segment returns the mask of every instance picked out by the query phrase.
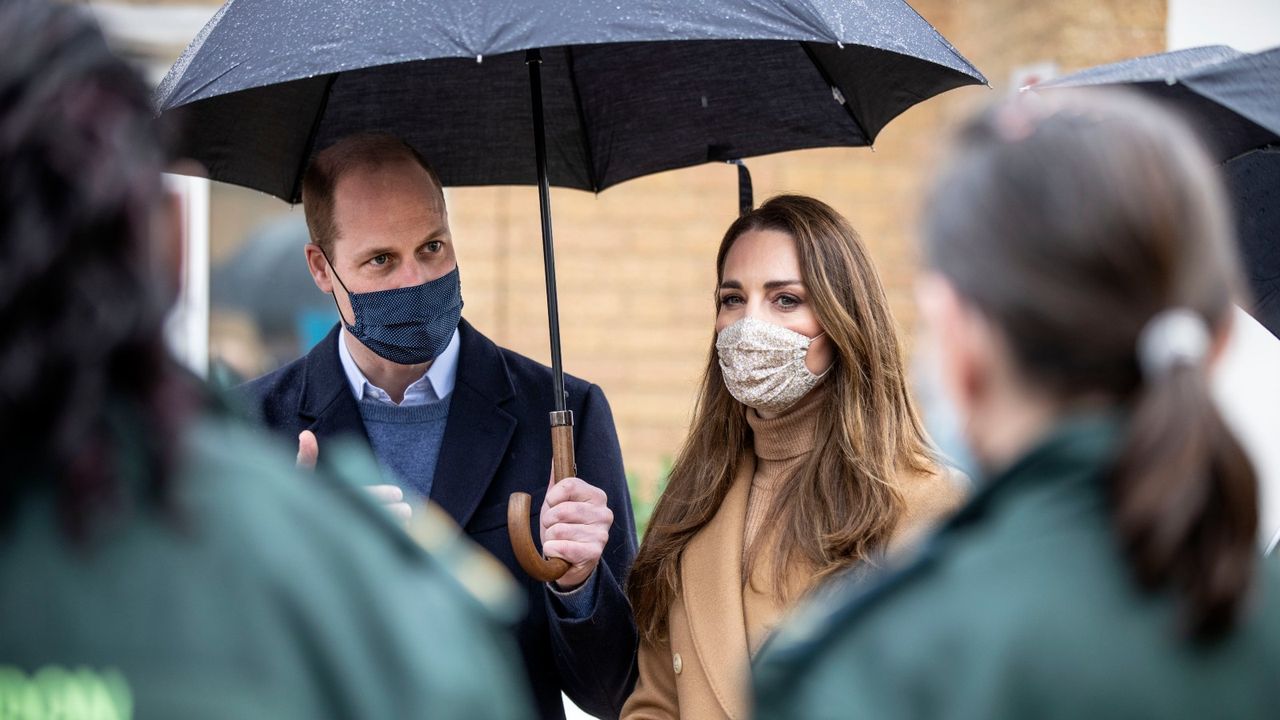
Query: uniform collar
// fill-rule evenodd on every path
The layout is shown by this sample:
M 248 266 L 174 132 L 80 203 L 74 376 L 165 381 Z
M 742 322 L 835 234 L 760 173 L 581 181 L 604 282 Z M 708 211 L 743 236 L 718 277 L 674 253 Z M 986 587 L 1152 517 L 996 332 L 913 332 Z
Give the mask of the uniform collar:
M 1023 494 L 1036 487 L 1066 483 L 1094 482 L 1114 458 L 1126 429 L 1126 418 L 1119 410 L 1081 413 L 1062 419 L 1023 455 L 980 485 L 977 494 L 945 525 L 944 530 L 962 527 L 981 520 L 994 506 L 1005 502 L 1008 497 Z

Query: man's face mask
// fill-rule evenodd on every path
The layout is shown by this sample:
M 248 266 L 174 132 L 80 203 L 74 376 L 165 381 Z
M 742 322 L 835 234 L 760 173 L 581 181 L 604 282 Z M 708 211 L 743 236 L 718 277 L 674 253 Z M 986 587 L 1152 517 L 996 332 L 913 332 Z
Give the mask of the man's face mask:
M 781 413 L 793 406 L 810 391 L 829 370 L 820 375 L 810 373 L 804 361 L 813 339 L 780 326 L 746 317 L 724 328 L 717 336 L 716 347 L 726 386 L 732 396 L 740 402 L 759 411 Z
M 347 292 L 353 311 L 353 322 L 348 325 L 339 305 L 339 313 L 347 330 L 374 353 L 391 362 L 407 365 L 420 364 L 432 361 L 444 351 L 458 326 L 463 305 L 460 289 L 460 275 L 457 267 L 442 277 L 415 286 L 362 293 L 351 292 L 330 264 L 330 268 L 338 282 Z

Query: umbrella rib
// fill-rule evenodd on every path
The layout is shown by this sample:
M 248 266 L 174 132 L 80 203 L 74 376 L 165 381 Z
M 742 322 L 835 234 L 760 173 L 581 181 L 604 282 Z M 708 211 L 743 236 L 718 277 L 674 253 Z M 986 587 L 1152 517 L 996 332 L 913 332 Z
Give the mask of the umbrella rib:
M 320 126 L 326 111 L 332 87 L 339 73 L 333 73 L 326 81 L 317 112 L 314 118 L 294 176 L 294 181 L 289 199 L 290 203 L 300 202 L 301 186 L 306 168 L 313 150 Z
M 1264 152 L 1270 152 L 1275 151 L 1280 152 L 1280 143 L 1268 143 L 1257 147 L 1244 150 L 1232 157 L 1219 163 L 1221 167 L 1253 153 Z
M 599 193 L 601 189 L 597 180 L 595 163 L 591 145 L 590 134 L 587 127 L 586 116 L 577 82 L 574 55 L 571 46 L 564 46 L 569 83 L 571 87 L 578 116 L 579 124 L 582 130 L 583 148 L 587 163 L 588 180 L 594 193 Z
M 801 41 L 801 46 L 813 65 L 829 88 L 839 89 L 828 72 L 813 52 L 809 43 Z M 874 145 L 874 137 L 867 130 L 854 112 L 847 97 L 841 104 L 857 128 L 869 145 Z M 845 92 L 840 89 L 842 96 Z

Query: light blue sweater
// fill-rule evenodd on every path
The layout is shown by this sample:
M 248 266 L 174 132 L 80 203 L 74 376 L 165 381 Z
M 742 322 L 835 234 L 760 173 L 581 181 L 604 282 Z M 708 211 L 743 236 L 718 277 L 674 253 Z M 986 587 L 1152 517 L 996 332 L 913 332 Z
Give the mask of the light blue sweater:
M 370 442 L 376 456 L 385 469 L 389 471 L 408 499 L 424 500 L 430 496 L 437 461 L 445 430 L 449 406 L 449 397 L 427 405 L 396 406 L 369 399 L 359 401 L 359 407 Z

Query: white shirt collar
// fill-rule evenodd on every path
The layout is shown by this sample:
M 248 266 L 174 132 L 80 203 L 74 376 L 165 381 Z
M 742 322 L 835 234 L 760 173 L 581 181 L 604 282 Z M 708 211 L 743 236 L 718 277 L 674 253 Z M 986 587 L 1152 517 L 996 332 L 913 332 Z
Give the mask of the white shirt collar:
M 459 332 L 456 328 L 447 346 L 433 362 L 423 376 L 408 386 L 400 406 L 407 407 L 424 405 L 436 402 L 450 395 L 456 383 L 460 343 Z M 338 346 L 338 354 L 352 391 L 357 400 L 368 399 L 395 405 L 388 393 L 370 382 L 357 365 L 350 352 L 347 342 L 359 342 L 342 326 Z

